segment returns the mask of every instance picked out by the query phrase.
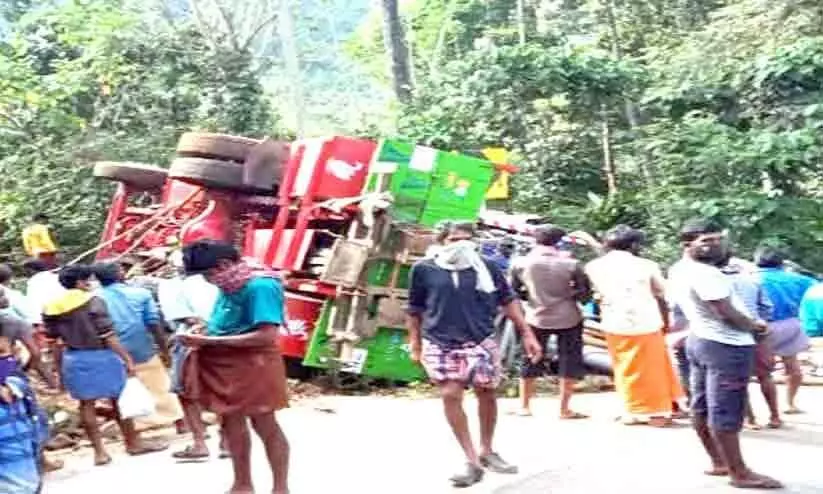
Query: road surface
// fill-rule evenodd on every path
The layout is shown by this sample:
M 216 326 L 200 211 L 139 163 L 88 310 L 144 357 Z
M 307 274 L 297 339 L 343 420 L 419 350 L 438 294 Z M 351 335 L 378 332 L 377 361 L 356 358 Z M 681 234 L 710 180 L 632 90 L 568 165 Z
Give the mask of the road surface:
M 724 479 L 710 478 L 700 474 L 708 464 L 690 428 L 664 430 L 619 425 L 613 420 L 620 412 L 615 394 L 606 393 L 575 396 L 574 407 L 594 415 L 591 420 L 568 422 L 556 420 L 556 399 L 546 398 L 536 400 L 535 417 L 523 418 L 504 414 L 516 407 L 513 400 L 502 400 L 497 448 L 506 459 L 519 465 L 521 474 L 512 476 L 488 475 L 483 483 L 462 492 L 497 494 L 582 494 L 617 493 L 648 494 L 725 493 L 740 492 L 727 486 Z M 455 492 L 446 480 L 463 462 L 447 428 L 436 400 L 381 397 L 324 397 L 320 408 L 317 401 L 307 400 L 281 414 L 281 420 L 292 445 L 292 492 L 296 494 L 341 493 L 380 493 L 407 494 Z M 79 451 L 67 458 L 67 468 L 48 477 L 45 494 L 106 493 L 113 491 L 165 494 L 175 492 L 224 493 L 231 480 L 230 462 L 216 459 L 203 464 L 176 464 L 164 453 L 136 458 L 117 455 L 112 465 L 94 469 L 87 451 Z M 802 389 L 801 402 L 811 413 L 789 418 L 786 430 L 745 432 L 743 443 L 744 453 L 751 466 L 785 481 L 788 494 L 823 493 L 820 453 L 823 449 L 823 387 Z M 259 443 L 255 447 L 255 476 L 258 492 L 269 492 L 271 482 Z M 471 400 L 467 404 L 473 420 L 475 405 Z M 764 406 L 757 396 L 755 405 L 762 413 Z M 327 407 L 334 413 L 320 410 Z

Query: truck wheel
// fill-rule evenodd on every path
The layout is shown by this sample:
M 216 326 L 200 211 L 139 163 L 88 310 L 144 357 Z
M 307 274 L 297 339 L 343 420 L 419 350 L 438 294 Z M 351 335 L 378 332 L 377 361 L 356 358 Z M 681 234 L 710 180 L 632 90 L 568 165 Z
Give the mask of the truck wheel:
M 254 184 L 246 186 L 243 182 L 243 166 L 235 162 L 201 158 L 181 157 L 173 160 L 169 170 L 169 177 L 203 187 L 230 190 L 249 194 L 270 195 L 274 194 L 275 181 L 272 173 L 265 177 L 258 177 Z
M 165 184 L 168 174 L 167 170 L 154 165 L 126 162 L 97 162 L 94 167 L 93 174 L 96 177 L 104 178 L 109 180 L 118 181 L 143 190 L 161 189 Z
M 221 134 L 189 132 L 183 134 L 179 139 L 176 151 L 179 156 L 209 158 L 232 161 L 243 163 L 251 151 L 260 141 L 244 137 Z

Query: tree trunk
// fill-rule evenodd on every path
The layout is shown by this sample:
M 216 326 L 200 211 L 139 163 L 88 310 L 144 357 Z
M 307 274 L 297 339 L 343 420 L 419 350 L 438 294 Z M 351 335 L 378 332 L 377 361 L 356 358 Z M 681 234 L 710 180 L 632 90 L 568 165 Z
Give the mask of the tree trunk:
M 438 32 L 437 40 L 428 64 L 428 74 L 432 75 L 437 73 L 445 43 L 448 29 L 458 4 L 458 0 L 451 0 L 447 7 L 444 17 Z
M 408 47 L 406 42 L 403 25 L 399 13 L 398 0 L 380 0 L 383 15 L 384 39 L 385 47 L 390 59 L 390 64 L 394 90 L 397 99 L 403 103 L 410 101 L 412 89 Z
M 526 31 L 525 8 L 525 0 L 517 0 L 517 18 L 519 41 L 520 46 L 526 44 Z
M 613 57 L 617 60 L 622 60 L 622 51 L 620 47 L 620 35 L 614 10 L 614 5 L 613 0 L 604 0 L 604 4 L 611 41 L 611 49 Z M 624 97 L 624 111 L 625 117 L 630 129 L 633 133 L 638 129 L 639 125 L 635 103 L 628 97 Z M 641 159 L 640 164 L 641 172 L 646 180 L 647 184 L 651 185 L 653 181 L 653 177 L 647 163 Z
M 290 92 L 295 119 L 295 129 L 298 137 L 305 137 L 305 106 L 300 66 L 300 59 L 295 37 L 293 17 L 291 11 L 291 2 L 287 0 L 280 0 L 279 23 L 279 34 L 285 61 L 286 72 L 288 76 Z
M 608 195 L 613 197 L 618 191 L 617 179 L 615 165 L 613 158 L 611 144 L 611 132 L 608 114 L 605 105 L 601 105 L 601 118 L 602 122 L 601 131 L 601 140 L 603 161 L 602 166 L 603 175 L 606 182 Z

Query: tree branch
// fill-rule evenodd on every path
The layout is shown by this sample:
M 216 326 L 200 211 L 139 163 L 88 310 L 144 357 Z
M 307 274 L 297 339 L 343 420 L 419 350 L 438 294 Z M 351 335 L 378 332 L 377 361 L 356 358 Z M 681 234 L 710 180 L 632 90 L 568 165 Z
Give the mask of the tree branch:
M 201 32 L 204 36 L 214 48 L 217 44 L 217 40 L 212 36 L 213 27 L 205 21 L 201 11 L 198 5 L 198 0 L 189 0 L 189 3 L 196 22 L 201 28 Z
M 242 45 L 241 50 L 245 50 L 249 49 L 252 42 L 260 33 L 263 29 L 276 20 L 279 16 L 279 12 L 274 12 L 263 20 L 257 26 L 253 28 L 251 32 Z
M 229 39 L 231 45 L 234 50 L 239 51 L 240 48 L 233 25 L 228 14 L 219 0 L 212 0 L 212 2 L 219 13 L 220 17 L 224 24 L 226 29 L 226 33 Z

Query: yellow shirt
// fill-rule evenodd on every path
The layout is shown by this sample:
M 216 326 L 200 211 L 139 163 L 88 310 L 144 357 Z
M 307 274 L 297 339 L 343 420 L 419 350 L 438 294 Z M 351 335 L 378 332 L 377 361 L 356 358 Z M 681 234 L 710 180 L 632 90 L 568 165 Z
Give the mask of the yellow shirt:
M 47 226 L 43 224 L 33 224 L 23 230 L 22 234 L 24 249 L 27 255 L 31 256 L 35 256 L 46 253 L 53 253 L 57 251 L 56 245 L 52 239 Z

